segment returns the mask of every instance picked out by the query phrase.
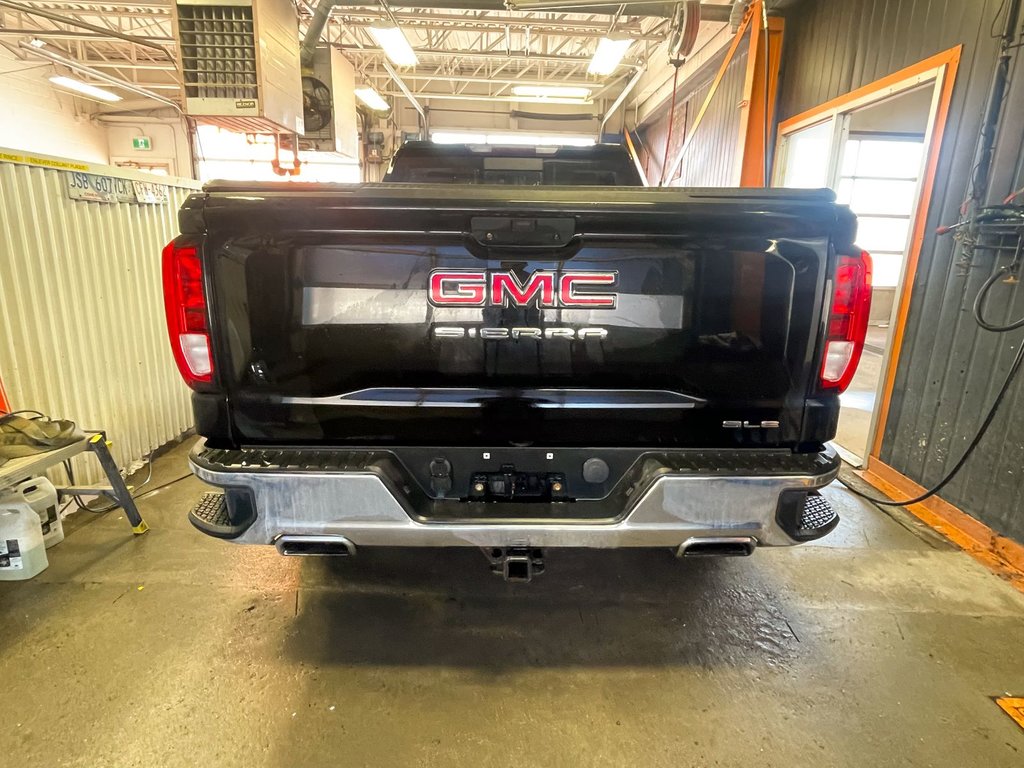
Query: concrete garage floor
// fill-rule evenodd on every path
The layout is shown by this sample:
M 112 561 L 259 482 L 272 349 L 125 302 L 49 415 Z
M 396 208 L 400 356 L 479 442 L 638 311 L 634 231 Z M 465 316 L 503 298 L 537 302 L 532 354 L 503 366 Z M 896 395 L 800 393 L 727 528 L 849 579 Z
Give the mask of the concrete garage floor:
M 761 550 L 750 559 L 677 561 L 663 551 L 552 553 L 546 573 L 531 585 L 509 585 L 490 575 L 477 551 L 378 551 L 350 560 L 283 559 L 273 549 L 231 546 L 192 531 L 184 514 L 204 488 L 192 478 L 150 494 L 139 503 L 152 531 L 136 539 L 120 514 L 73 516 L 67 540 L 51 551 L 51 568 L 29 583 L 0 583 L 0 678 L 3 682 L 0 752 L 4 766 L 591 766 L 1024 766 L 1024 732 L 991 701 L 1005 692 L 1024 695 L 1024 596 L 908 517 L 890 517 L 834 486 L 827 494 L 842 509 L 843 525 L 823 543 L 786 550 Z M 152 488 L 183 473 L 187 445 L 158 460 Z

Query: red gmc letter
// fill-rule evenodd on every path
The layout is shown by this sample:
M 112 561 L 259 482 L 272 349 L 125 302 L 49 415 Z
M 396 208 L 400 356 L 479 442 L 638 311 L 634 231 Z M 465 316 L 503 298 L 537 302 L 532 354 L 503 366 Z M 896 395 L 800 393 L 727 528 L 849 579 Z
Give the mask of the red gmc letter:
M 486 276 L 484 272 L 468 272 L 453 271 L 449 272 L 434 272 L 430 274 L 429 295 L 430 303 L 437 306 L 448 306 L 452 305 L 469 306 L 484 306 L 485 300 Z
M 540 298 L 539 305 L 543 307 L 555 307 L 554 294 L 554 274 L 550 272 L 542 272 L 538 271 L 530 275 L 525 285 L 521 284 L 514 273 L 492 273 L 490 286 L 491 300 L 492 305 L 509 306 L 527 306 L 539 292 Z
M 613 272 L 603 273 L 592 272 L 588 273 L 565 273 L 560 280 L 559 293 L 560 302 L 563 307 L 584 308 L 614 308 L 616 304 L 616 294 L 589 293 L 577 294 L 576 287 L 582 285 L 614 285 L 617 279 L 617 274 Z

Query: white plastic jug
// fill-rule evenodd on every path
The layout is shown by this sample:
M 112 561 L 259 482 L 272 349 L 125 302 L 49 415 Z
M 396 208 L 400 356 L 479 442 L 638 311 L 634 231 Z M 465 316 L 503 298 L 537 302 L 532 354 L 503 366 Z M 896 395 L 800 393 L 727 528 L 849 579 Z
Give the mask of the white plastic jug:
M 20 494 L 6 493 L 0 497 L 0 580 L 10 581 L 30 579 L 48 567 L 48 563 L 39 516 Z
M 64 532 L 58 509 L 58 494 L 51 482 L 44 476 L 27 480 L 14 487 L 13 492 L 22 496 L 23 500 L 35 510 L 39 517 L 44 539 L 45 547 L 48 549 L 64 540 Z

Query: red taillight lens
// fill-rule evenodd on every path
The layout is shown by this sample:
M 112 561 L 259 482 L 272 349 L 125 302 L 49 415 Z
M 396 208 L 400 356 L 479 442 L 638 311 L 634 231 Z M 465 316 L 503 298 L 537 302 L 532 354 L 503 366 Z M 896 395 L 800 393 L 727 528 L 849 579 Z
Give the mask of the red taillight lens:
M 827 326 L 824 356 L 820 379 L 823 388 L 842 392 L 848 387 L 856 371 L 863 349 L 867 330 L 871 299 L 871 284 L 872 264 L 870 255 L 864 250 L 857 256 L 840 255 L 835 278 L 833 299 Z
M 167 245 L 163 251 L 163 283 L 167 326 L 175 361 L 184 380 L 193 389 L 196 384 L 211 382 L 213 371 L 207 307 L 202 276 L 202 264 L 196 245 L 176 240 Z

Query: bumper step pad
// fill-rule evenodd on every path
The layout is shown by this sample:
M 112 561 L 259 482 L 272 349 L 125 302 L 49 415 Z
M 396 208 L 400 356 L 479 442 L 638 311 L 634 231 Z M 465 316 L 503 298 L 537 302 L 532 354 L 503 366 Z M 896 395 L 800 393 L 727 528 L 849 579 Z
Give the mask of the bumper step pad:
M 776 519 L 781 528 L 796 542 L 807 542 L 819 539 L 831 532 L 839 523 L 839 516 L 828 500 L 815 491 L 785 491 L 781 496 Z
M 238 536 L 250 526 L 252 520 L 247 520 L 241 524 L 235 525 L 231 521 L 225 494 L 218 492 L 209 492 L 204 494 L 197 504 L 189 512 L 189 521 L 198 529 L 206 534 L 220 538 L 230 539 Z
M 839 524 L 839 516 L 827 499 L 816 493 L 808 493 L 798 524 L 797 531 L 800 540 L 812 540 L 820 538 L 832 531 Z

